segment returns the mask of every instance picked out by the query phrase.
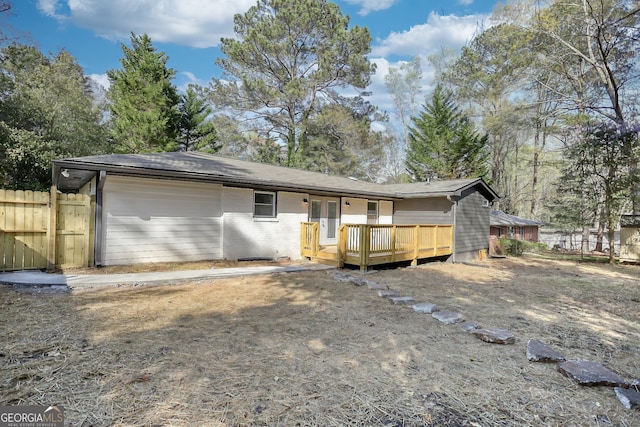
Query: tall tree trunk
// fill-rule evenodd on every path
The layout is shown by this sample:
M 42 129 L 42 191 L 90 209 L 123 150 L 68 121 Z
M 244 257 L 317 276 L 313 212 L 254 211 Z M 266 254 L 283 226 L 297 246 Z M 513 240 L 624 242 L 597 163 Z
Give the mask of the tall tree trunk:
M 535 123 L 535 127 L 533 161 L 532 185 L 531 196 L 530 214 L 530 218 L 535 218 L 536 204 L 538 181 L 539 156 L 540 150 L 540 140 L 541 124 L 539 119 L 536 119 Z
M 595 250 L 597 252 L 602 252 L 603 250 L 603 242 L 605 225 L 606 223 L 606 219 L 603 211 L 601 210 L 599 214 L 598 227 Z

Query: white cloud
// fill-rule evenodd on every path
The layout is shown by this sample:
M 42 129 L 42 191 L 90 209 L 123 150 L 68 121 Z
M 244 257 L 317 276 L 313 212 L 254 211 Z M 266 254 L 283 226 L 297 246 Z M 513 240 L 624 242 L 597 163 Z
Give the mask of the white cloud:
M 345 0 L 346 3 L 358 6 L 362 8 L 358 11 L 358 15 L 365 16 L 372 12 L 387 9 L 394 5 L 398 0 Z
M 457 2 L 462 5 L 466 6 L 470 5 L 474 3 L 474 0 L 458 0 Z
M 421 57 L 423 75 L 422 84 L 423 92 L 417 102 L 424 103 L 424 98 L 432 89 L 435 72 L 427 59 L 430 55 L 439 54 L 443 49 L 456 51 L 468 43 L 483 25 L 488 23 L 489 15 L 454 16 L 456 15 L 441 16 L 436 13 L 431 13 L 424 24 L 413 26 L 409 30 L 399 33 L 391 33 L 386 39 L 378 40 L 372 51 L 370 60 L 377 65 L 376 73 L 372 76 L 371 83 L 368 89 L 373 95 L 368 99 L 382 110 L 392 113 L 396 109 L 384 83 L 384 78 L 388 73 L 390 67 L 399 68 L 404 61 L 416 56 Z M 391 116 L 392 124 L 395 117 Z M 398 60 L 391 60 L 394 56 Z
M 147 33 L 154 42 L 171 42 L 183 45 L 201 48 L 210 47 L 219 45 L 221 37 L 229 37 L 233 35 L 233 16 L 238 13 L 243 13 L 257 2 L 253 0 L 84 0 L 38 0 L 38 7 L 44 14 L 60 19 L 67 19 L 77 26 L 90 29 L 100 36 L 112 40 L 128 39 L 131 32 L 138 34 Z M 68 15 L 63 15 L 56 11 L 62 9 L 61 5 L 68 9 Z
M 399 33 L 393 32 L 385 39 L 381 41 L 372 49 L 372 55 L 384 57 L 390 55 L 406 55 L 410 56 L 421 55 L 426 56 L 437 53 L 444 47 L 458 49 L 470 41 L 481 25 L 488 20 L 489 15 L 470 15 L 461 17 L 453 15 L 442 16 L 431 11 L 425 24 L 413 26 L 409 30 Z
M 106 73 L 104 74 L 91 74 L 87 76 L 99 85 L 106 91 L 108 90 L 110 86 L 110 82 Z
M 48 16 L 55 16 L 56 14 L 56 8 L 58 1 L 56 0 L 38 0 L 37 2 L 37 6 L 39 10 L 43 13 Z

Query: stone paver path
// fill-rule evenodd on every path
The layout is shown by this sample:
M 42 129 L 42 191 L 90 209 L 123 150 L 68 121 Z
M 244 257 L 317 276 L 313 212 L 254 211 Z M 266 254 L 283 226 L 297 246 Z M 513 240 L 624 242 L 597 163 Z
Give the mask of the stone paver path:
M 526 354 L 527 359 L 532 362 L 555 363 L 559 372 L 572 379 L 578 384 L 588 386 L 604 386 L 613 387 L 618 400 L 629 410 L 640 410 L 640 377 L 632 382 L 628 382 L 615 373 L 596 362 L 580 360 L 566 360 L 564 356 L 542 341 L 532 339 L 527 341 Z M 412 296 L 399 296 L 398 292 L 383 284 L 364 278 L 338 272 L 334 272 L 333 278 L 337 281 L 351 283 L 358 286 L 364 286 L 377 292 L 378 296 L 386 298 L 398 305 L 411 305 L 412 309 L 417 313 L 431 314 L 434 319 L 448 325 L 457 324 L 460 329 L 472 334 L 484 342 L 502 344 L 512 344 L 516 343 L 516 338 L 510 331 L 499 328 L 483 328 L 478 321 L 465 321 L 464 315 L 454 310 L 445 310 L 439 311 L 435 303 L 427 302 L 417 303 Z

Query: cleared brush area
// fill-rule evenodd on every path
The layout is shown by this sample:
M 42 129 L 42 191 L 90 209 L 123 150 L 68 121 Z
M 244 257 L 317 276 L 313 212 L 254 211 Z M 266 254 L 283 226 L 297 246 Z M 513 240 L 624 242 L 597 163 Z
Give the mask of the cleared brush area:
M 490 260 L 474 265 L 430 263 L 416 268 L 389 269 L 365 276 L 419 301 L 433 302 L 441 309 L 454 309 L 484 326 L 506 328 L 518 337 L 515 345 L 486 344 L 454 325 L 443 325 L 429 315 L 414 313 L 410 307 L 395 305 L 368 288 L 335 281 L 327 271 L 260 276 L 178 285 L 108 288 L 63 294 L 26 291 L 0 286 L 0 368 L 0 401 L 2 405 L 61 404 L 66 408 L 66 422 L 74 426 L 130 425 L 287 426 L 528 426 L 640 425 L 640 411 L 625 409 L 610 388 L 579 386 L 557 372 L 554 365 L 528 362 L 525 353 L 527 339 L 541 339 L 570 359 L 596 360 L 630 381 L 640 377 L 640 268 L 525 258 Z

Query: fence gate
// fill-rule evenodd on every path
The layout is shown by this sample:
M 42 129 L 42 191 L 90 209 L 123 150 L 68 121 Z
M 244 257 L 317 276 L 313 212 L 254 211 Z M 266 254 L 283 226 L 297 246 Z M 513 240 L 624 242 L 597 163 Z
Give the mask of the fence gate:
M 77 267 L 89 265 L 89 255 L 92 250 L 90 247 L 91 211 L 91 201 L 90 196 L 79 194 L 57 194 L 56 234 L 55 261 L 56 266 L 65 267 Z
M 0 190 L 0 271 L 47 268 L 48 238 L 49 214 L 49 193 L 45 192 Z
M 56 194 L 56 222 L 55 231 L 50 230 L 51 213 L 50 204 L 51 196 L 49 192 L 0 190 L 0 271 L 35 269 L 48 268 L 49 250 L 55 250 L 52 260 L 56 266 L 66 267 L 77 266 L 88 266 L 93 260 L 92 236 L 93 228 L 93 209 L 90 196 L 77 194 Z M 54 238 L 55 245 L 51 244 Z

